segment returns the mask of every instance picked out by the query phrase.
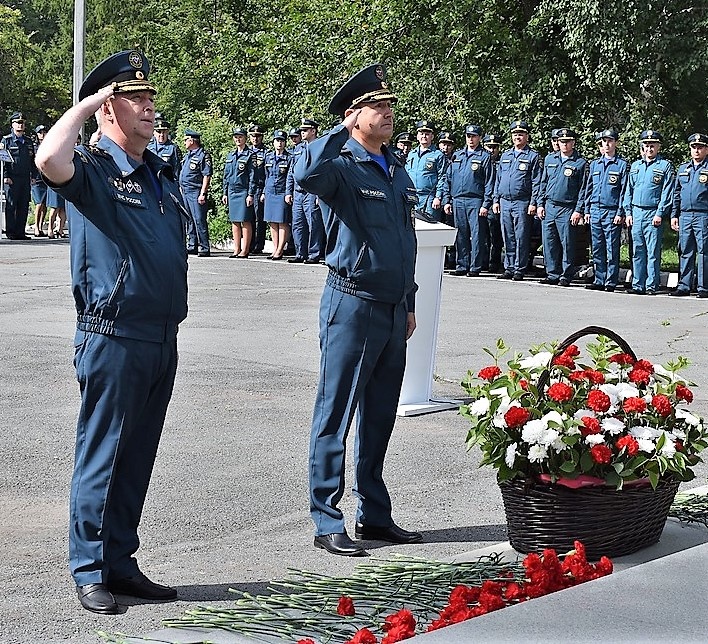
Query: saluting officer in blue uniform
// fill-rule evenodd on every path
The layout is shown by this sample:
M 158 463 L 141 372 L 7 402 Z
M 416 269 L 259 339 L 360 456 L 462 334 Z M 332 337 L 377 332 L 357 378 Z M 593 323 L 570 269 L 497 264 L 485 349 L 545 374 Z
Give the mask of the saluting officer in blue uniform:
M 318 264 L 325 249 L 325 234 L 322 213 L 316 195 L 309 192 L 295 179 L 294 168 L 298 160 L 304 153 L 307 146 L 317 138 L 319 123 L 311 119 L 303 118 L 301 123 L 300 130 L 303 139 L 292 151 L 294 158 L 287 177 L 286 202 L 292 206 L 292 235 L 295 248 L 295 256 L 287 261 L 291 263 L 297 263 Z
M 558 130 L 559 151 L 550 153 L 544 160 L 540 195 L 537 214 L 542 223 L 544 259 L 547 276 L 541 282 L 552 285 L 569 286 L 576 269 L 572 262 L 576 239 L 575 227 L 584 223 L 583 215 L 585 202 L 583 189 L 587 170 L 587 161 L 574 150 L 576 135 L 572 129 L 562 128 Z
M 536 209 L 540 191 L 541 166 L 538 154 L 528 146 L 530 130 L 528 122 L 518 120 L 511 123 L 510 128 L 513 146 L 502 154 L 498 163 L 493 198 L 493 212 L 501 215 L 502 231 L 505 246 L 504 271 L 497 279 L 508 279 L 523 280 L 529 264 L 530 243 Z
M 310 508 L 315 527 L 315 545 L 334 554 L 348 556 L 364 554 L 364 550 L 347 536 L 344 518 L 338 506 L 344 491 L 344 464 L 346 440 L 352 418 L 357 410 L 354 493 L 360 499 L 356 515 L 355 537 L 401 543 L 421 541 L 422 534 L 401 529 L 393 522 L 391 501 L 383 479 L 384 458 L 393 428 L 405 365 L 406 342 L 415 328 L 414 295 L 416 288 L 414 281 L 416 242 L 411 213 L 416 203 L 415 189 L 403 167 L 384 144 L 392 137 L 394 95 L 386 83 L 384 65 L 371 65 L 354 76 L 334 95 L 328 110 L 345 120 L 306 148 L 295 168 L 295 178 L 305 188 L 317 194 L 328 207 L 327 227 L 328 241 L 326 260 L 329 271 L 320 306 L 320 375 L 313 418 L 310 449 Z
M 590 163 L 585 188 L 585 221 L 590 224 L 594 277 L 593 283 L 586 286 L 586 289 L 613 292 L 619 283 L 621 233 L 625 219 L 621 200 L 630 165 L 616 153 L 616 148 L 619 135 L 615 129 L 607 129 L 595 134 L 595 139 L 599 146 L 600 156 Z
M 146 149 L 153 132 L 155 90 L 148 79 L 149 63 L 139 51 L 122 51 L 107 58 L 88 75 L 79 91 L 79 103 L 68 110 L 50 130 L 38 152 L 37 164 L 50 186 L 67 199 L 70 222 L 72 288 L 77 310 L 75 363 L 82 399 L 78 422 L 74 473 L 71 486 L 69 547 L 70 565 L 81 604 L 88 610 L 106 615 L 121 612 L 113 593 L 155 600 L 173 600 L 178 593 L 172 588 L 151 582 L 140 570 L 134 555 L 139 546 L 138 528 L 177 368 L 177 329 L 187 312 L 187 266 L 184 239 L 184 209 L 172 167 Z M 74 146 L 80 126 L 99 109 L 103 135 L 96 146 Z
M 256 191 L 254 197 L 254 229 L 251 243 L 250 252 L 256 254 L 262 253 L 264 248 L 266 236 L 266 223 L 264 217 L 264 207 L 263 194 L 265 182 L 265 157 L 267 150 L 264 143 L 265 129 L 259 124 L 253 123 L 249 126 L 248 131 L 251 147 L 255 181 L 256 185 Z
M 210 257 L 210 244 L 207 217 L 208 206 L 207 199 L 213 168 L 211 154 L 205 150 L 201 143 L 201 133 L 187 127 L 185 131 L 185 146 L 187 150 L 179 177 L 180 187 L 189 216 L 187 220 L 187 253 L 202 257 Z
M 181 169 L 182 155 L 181 151 L 177 145 L 173 142 L 169 135 L 169 131 L 171 127 L 170 123 L 165 119 L 161 113 L 155 112 L 155 120 L 154 135 L 148 145 L 148 149 L 168 163 L 172 166 L 175 176 L 179 177 Z
M 631 229 L 633 244 L 633 262 L 632 289 L 627 293 L 655 295 L 660 287 L 660 266 L 664 219 L 669 218 L 673 204 L 675 183 L 675 172 L 671 163 L 659 155 L 663 135 L 654 130 L 644 130 L 639 139 L 642 146 L 643 158 L 631 164 L 623 199 L 623 203 L 627 224 Z
M 488 225 L 486 220 L 492 201 L 494 172 L 490 155 L 480 143 L 482 131 L 481 126 L 470 124 L 465 127 L 466 147 L 455 152 L 447 170 L 447 177 L 451 202 L 445 205 L 445 212 L 454 214 L 454 225 L 457 229 L 456 245 L 456 275 L 479 276 L 485 262 L 483 257 L 488 251 Z
M 447 162 L 444 154 L 433 146 L 434 127 L 432 122 L 427 120 L 421 120 L 416 123 L 418 146 L 409 152 L 406 161 L 405 167 L 415 186 L 418 197 L 418 208 L 441 222 L 445 213 L 442 208 L 447 189 L 446 180 L 446 170 Z
M 8 151 L 12 157 L 14 162 L 5 164 L 5 183 L 6 201 L 5 218 L 7 239 L 14 240 L 30 240 L 25 233 L 31 192 L 31 175 L 34 169 L 34 142 L 25 133 L 25 118 L 21 112 L 14 112 L 11 117 L 11 133 L 3 137 L 0 146 Z
M 678 287 L 668 295 L 674 296 L 689 296 L 694 280 L 697 259 L 697 285 L 699 298 L 708 298 L 708 135 L 701 133 L 695 133 L 688 138 L 691 160 L 681 165 L 677 173 L 671 224 L 673 229 L 679 231 L 680 262 Z
M 293 157 L 285 148 L 288 134 L 283 130 L 275 130 L 273 136 L 273 143 L 274 149 L 266 154 L 264 167 L 266 172 L 264 194 L 262 198 L 264 202 L 264 217 L 270 228 L 273 247 L 273 254 L 268 258 L 276 261 L 282 259 L 285 246 L 290 235 L 291 207 L 285 200 L 288 173 Z
M 31 176 L 31 192 L 32 200 L 35 205 L 35 216 L 34 233 L 36 237 L 46 237 L 47 235 L 43 230 L 43 226 L 47 211 L 47 187 L 39 171 L 33 162 L 33 168 Z M 47 131 L 46 125 L 39 125 L 34 129 L 37 140 L 34 146 L 34 153 L 35 159 L 38 148 L 42 141 Z
M 223 188 L 222 203 L 228 206 L 228 216 L 232 226 L 234 248 L 230 258 L 248 258 L 250 250 L 255 217 L 254 206 L 258 187 L 255 174 L 254 159 L 255 154 L 251 148 L 247 147 L 246 140 L 247 131 L 243 128 L 237 127 L 232 130 L 233 139 L 236 146 L 226 157 L 223 174 Z

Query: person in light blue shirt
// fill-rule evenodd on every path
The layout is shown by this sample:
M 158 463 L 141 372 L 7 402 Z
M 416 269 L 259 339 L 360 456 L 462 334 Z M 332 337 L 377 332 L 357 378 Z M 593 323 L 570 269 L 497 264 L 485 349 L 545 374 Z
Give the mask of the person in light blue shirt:
M 632 281 L 630 294 L 640 294 L 655 295 L 660 287 L 660 268 L 663 231 L 663 221 L 670 217 L 674 195 L 675 179 L 675 172 L 671 163 L 659 155 L 663 138 L 657 130 L 644 130 L 640 136 L 643 158 L 634 162 L 631 166 L 624 195 L 623 205 L 627 218 L 627 224 L 631 229 L 634 251 Z
M 596 133 L 595 138 L 601 155 L 590 163 L 584 191 L 585 195 L 584 220 L 590 225 L 594 274 L 594 281 L 586 286 L 587 289 L 614 292 L 619 280 L 621 233 L 625 221 L 622 197 L 629 169 L 629 163 L 617 154 L 616 150 L 619 134 L 613 128 Z
M 538 215 L 542 222 L 543 249 L 547 276 L 542 283 L 567 287 L 572 280 L 576 269 L 573 262 L 576 240 L 576 227 L 583 224 L 584 197 L 583 192 L 587 163 L 575 150 L 576 133 L 572 129 L 562 128 L 557 130 L 559 150 L 551 153 L 544 159 Z
M 697 262 L 697 289 L 699 298 L 708 298 L 708 134 L 695 133 L 688 138 L 691 160 L 678 167 L 671 224 L 673 229 L 679 232 L 680 262 L 678 287 L 668 295 L 685 296 L 690 294 L 694 281 Z
M 442 207 L 446 189 L 446 166 L 447 162 L 444 154 L 438 149 L 433 146 L 434 125 L 431 121 L 421 120 L 416 123 L 418 146 L 408 153 L 405 166 L 408 173 L 415 186 L 418 197 L 418 209 L 423 211 L 437 220 L 442 221 L 444 214 Z
M 175 176 L 179 176 L 181 170 L 182 152 L 172 140 L 169 133 L 171 125 L 167 120 L 160 112 L 155 112 L 155 120 L 154 135 L 149 143 L 147 148 L 172 166 Z

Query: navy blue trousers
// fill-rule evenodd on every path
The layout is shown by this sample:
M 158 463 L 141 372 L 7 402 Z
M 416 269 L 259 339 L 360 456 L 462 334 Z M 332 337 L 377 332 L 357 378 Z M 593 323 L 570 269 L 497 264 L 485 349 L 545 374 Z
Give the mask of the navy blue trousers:
M 183 190 L 183 200 L 186 208 L 190 216 L 187 220 L 186 232 L 187 236 L 187 246 L 189 250 L 197 250 L 203 252 L 210 252 L 210 244 L 207 218 L 208 204 L 198 204 L 199 192 L 188 192 Z
M 77 332 L 75 362 L 82 400 L 78 421 L 74 471 L 71 485 L 69 547 L 71 573 L 78 586 L 131 576 L 137 574 L 138 566 L 133 555 L 139 547 L 138 528 L 169 401 L 171 397 L 177 364 L 177 338 L 161 343 L 153 343 L 94 333 Z
M 322 215 L 320 208 L 317 204 L 317 197 L 313 194 L 296 191 L 293 198 L 292 215 L 292 235 L 297 257 L 304 259 L 319 260 L 324 253 L 324 227 Z
M 345 532 L 344 516 L 337 506 L 344 494 L 346 441 L 355 410 L 357 415 L 354 461 L 355 465 L 354 495 L 360 500 L 355 520 L 371 526 L 391 526 L 391 502 L 383 477 L 384 460 L 393 427 L 405 367 L 407 310 L 405 303 L 394 305 L 362 299 L 325 286 L 321 300 L 320 315 L 320 345 L 321 351 L 320 374 L 312 423 L 309 464 L 310 476 L 310 508 L 317 535 Z

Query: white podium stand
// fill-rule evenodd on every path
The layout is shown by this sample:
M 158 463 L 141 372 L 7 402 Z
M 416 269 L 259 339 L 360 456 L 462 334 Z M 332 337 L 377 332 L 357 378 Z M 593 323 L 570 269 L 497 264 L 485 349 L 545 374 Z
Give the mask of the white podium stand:
M 416 219 L 415 226 L 418 247 L 415 280 L 419 288 L 416 295 L 416 317 L 417 327 L 407 345 L 407 362 L 397 412 L 398 416 L 411 416 L 457 408 L 461 401 L 431 401 L 441 295 L 441 287 L 444 264 L 445 247 L 453 244 L 456 236 L 456 229 L 441 223 L 429 223 Z

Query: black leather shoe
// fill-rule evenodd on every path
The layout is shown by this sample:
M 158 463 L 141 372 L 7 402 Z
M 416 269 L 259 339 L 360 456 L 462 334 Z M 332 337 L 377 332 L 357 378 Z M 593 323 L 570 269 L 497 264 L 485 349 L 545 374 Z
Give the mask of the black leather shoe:
M 605 291 L 605 286 L 601 284 L 593 283 L 585 285 L 587 286 L 584 287 L 589 290 L 601 291 Z
M 177 598 L 177 591 L 173 588 L 155 583 L 148 579 L 144 574 L 139 572 L 137 575 L 130 577 L 109 581 L 108 587 L 111 592 L 138 598 L 152 600 L 160 600 L 165 601 Z
M 558 281 L 558 285 L 562 287 L 569 287 L 570 285 L 570 281 L 564 278 L 562 278 Z
M 197 249 L 187 249 L 187 254 L 190 255 L 197 255 L 198 252 Z
M 559 280 L 546 277 L 540 280 L 540 283 L 543 284 L 550 285 L 554 285 L 552 286 L 558 285 L 559 281 Z
M 98 614 L 118 614 L 121 610 L 113 595 L 104 583 L 96 583 L 94 584 L 89 584 L 77 587 L 77 592 L 80 603 L 85 609 Z
M 616 287 L 611 285 L 607 285 L 606 287 L 605 285 L 605 291 L 608 292 L 614 292 Z
M 350 539 L 346 532 L 342 533 L 335 533 L 319 536 L 315 536 L 314 541 L 314 546 L 326 550 L 332 554 L 344 556 L 363 556 L 367 554 L 363 548 Z
M 686 290 L 682 289 L 677 289 L 670 292 L 669 291 L 669 296 L 679 297 L 688 296 L 690 295 L 690 292 Z
M 356 522 L 355 529 L 355 535 L 357 539 L 368 540 L 378 540 L 401 544 L 414 543 L 422 542 L 422 533 L 405 530 L 394 524 L 388 527 L 383 527 L 364 525 Z
M 630 288 L 632 289 L 627 290 L 627 294 L 636 295 L 645 295 L 645 292 L 641 290 Z
M 513 278 L 513 273 L 504 271 L 505 272 L 500 275 L 498 275 L 496 279 L 512 280 Z
M 478 277 L 480 276 L 480 272 L 476 271 L 468 271 L 466 275 L 469 277 Z
M 210 257 L 210 251 L 200 251 L 197 253 L 198 257 Z
M 320 264 L 320 260 L 318 259 L 307 259 L 302 263 L 307 264 Z
M 697 294 L 697 298 L 701 299 L 708 298 L 708 292 L 706 291 L 699 291 Z
M 521 273 L 516 273 L 515 275 L 514 273 L 513 280 L 516 281 L 523 281 L 524 277 L 525 276 Z
M 463 276 L 467 275 L 468 270 L 462 269 L 456 269 L 450 271 L 450 274 L 457 276 Z
M 305 260 L 303 258 L 299 257 L 294 257 L 289 259 L 288 258 L 288 263 L 304 263 Z

